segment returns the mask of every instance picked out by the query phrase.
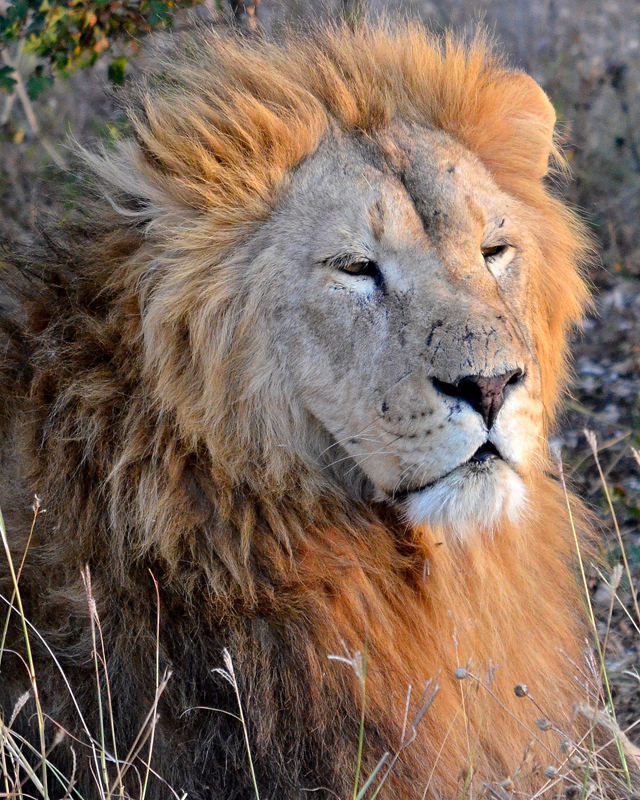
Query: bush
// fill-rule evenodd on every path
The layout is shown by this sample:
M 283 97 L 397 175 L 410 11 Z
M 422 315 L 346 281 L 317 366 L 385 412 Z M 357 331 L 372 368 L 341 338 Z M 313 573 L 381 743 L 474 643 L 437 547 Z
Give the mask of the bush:
M 109 49 L 113 40 L 123 40 L 135 47 L 139 38 L 150 31 L 171 25 L 176 11 L 196 4 L 199 0 L 79 0 L 14 0 L 0 18 L 0 51 L 13 43 L 19 48 L 34 53 L 39 59 L 25 81 L 27 94 L 32 100 L 53 83 L 54 75 L 67 76 L 76 69 L 94 64 L 99 55 Z M 5 50 L 4 63 L 0 68 L 0 89 L 12 93 L 17 83 L 13 65 L 8 61 Z M 115 84 L 123 83 L 127 58 L 119 54 L 110 65 L 109 76 Z

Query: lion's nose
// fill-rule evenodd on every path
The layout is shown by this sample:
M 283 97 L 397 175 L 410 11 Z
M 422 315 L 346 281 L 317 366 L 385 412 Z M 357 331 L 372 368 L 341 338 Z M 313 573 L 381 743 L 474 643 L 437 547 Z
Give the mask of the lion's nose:
M 522 369 L 518 368 L 496 376 L 471 375 L 462 377 L 454 384 L 444 382 L 436 378 L 431 379 L 436 389 L 449 396 L 466 401 L 478 413 L 483 417 L 487 428 L 491 428 L 504 402 L 504 392 L 507 385 L 512 385 L 518 382 L 524 374 Z

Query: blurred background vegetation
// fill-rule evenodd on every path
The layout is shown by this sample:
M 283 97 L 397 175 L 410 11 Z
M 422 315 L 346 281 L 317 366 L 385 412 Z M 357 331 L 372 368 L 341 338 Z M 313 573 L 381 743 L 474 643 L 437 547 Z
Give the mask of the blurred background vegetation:
M 635 0 L 329 0 L 321 4 L 314 0 L 187 0 L 0 0 L 0 236 L 26 242 L 46 214 L 64 215 L 73 204 L 76 183 L 70 158 L 71 138 L 86 145 L 97 139 L 112 141 L 123 135 L 124 120 L 117 103 L 118 87 L 144 71 L 145 40 L 159 28 L 187 29 L 198 22 L 215 25 L 238 24 L 247 31 L 273 30 L 288 20 L 307 21 L 322 13 L 351 16 L 365 11 L 421 19 L 433 29 L 470 29 L 481 23 L 489 28 L 509 63 L 532 74 L 548 93 L 556 109 L 572 173 L 570 181 L 558 187 L 572 205 L 580 208 L 597 241 L 599 258 L 588 274 L 594 289 L 594 308 L 574 340 L 575 372 L 573 385 L 555 434 L 574 488 L 586 499 L 601 520 L 605 537 L 604 567 L 591 571 L 593 596 L 604 631 L 611 597 L 607 589 L 608 568 L 621 556 L 602 484 L 582 429 L 596 431 L 600 456 L 637 589 L 640 584 L 640 462 L 632 450 L 640 447 L 640 4 Z M 607 661 L 622 725 L 633 725 L 640 717 L 640 644 L 621 604 L 614 609 L 614 634 L 609 636 Z M 630 609 L 632 587 L 625 585 L 622 599 Z M 640 737 L 640 725 L 630 733 Z

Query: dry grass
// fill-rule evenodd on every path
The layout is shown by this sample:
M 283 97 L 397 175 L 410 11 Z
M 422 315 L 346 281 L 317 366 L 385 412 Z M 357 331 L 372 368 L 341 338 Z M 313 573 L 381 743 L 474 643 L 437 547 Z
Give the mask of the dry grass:
M 20 590 L 20 575 L 28 554 L 23 552 L 17 571 L 2 515 L 0 511 L 0 533 L 13 584 L 12 597 L 0 597 L 7 608 L 0 645 L 0 665 L 5 653 L 14 652 L 6 649 L 6 636 L 13 613 L 19 617 L 27 659 L 23 663 L 29 676 L 30 690 L 19 698 L 8 719 L 0 718 L 0 761 L 3 784 L 0 797 L 21 800 L 35 796 L 47 800 L 55 786 L 55 796 L 60 796 L 62 787 L 64 799 L 86 800 L 75 787 L 75 767 L 69 775 L 61 774 L 50 755 L 57 748 L 68 746 L 75 766 L 78 756 L 92 758 L 96 792 L 90 796 L 106 800 L 113 800 L 129 797 L 125 790 L 125 778 L 131 769 L 136 773 L 139 787 L 135 800 L 144 800 L 150 777 L 163 781 L 151 766 L 158 704 L 172 674 L 167 672 L 159 679 L 159 650 L 156 651 L 156 683 L 154 700 L 143 724 L 126 755 L 119 757 L 114 725 L 112 698 L 101 626 L 91 588 L 91 577 L 87 567 L 83 573 L 91 630 L 96 681 L 96 699 L 99 709 L 100 728 L 96 733 L 89 729 L 63 668 L 45 639 L 32 625 L 25 615 Z M 48 717 L 42 707 L 38 685 L 38 677 L 32 653 L 32 642 L 37 638 L 61 674 L 76 710 L 82 737 L 74 735 Z M 38 723 L 39 740 L 37 747 L 13 729 L 17 719 L 25 710 L 30 699 L 34 702 Z M 47 741 L 45 722 L 53 724 L 56 732 L 51 741 Z M 34 503 L 33 531 L 41 507 L 37 496 Z M 182 796 L 168 786 L 175 800 L 185 800 Z M 160 608 L 158 599 L 158 633 Z

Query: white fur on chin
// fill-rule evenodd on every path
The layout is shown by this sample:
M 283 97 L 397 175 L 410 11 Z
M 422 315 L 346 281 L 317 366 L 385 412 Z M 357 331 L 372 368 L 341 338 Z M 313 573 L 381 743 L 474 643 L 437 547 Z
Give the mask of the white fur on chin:
M 407 521 L 416 526 L 426 524 L 443 529 L 461 543 L 473 533 L 494 532 L 505 515 L 512 524 L 520 519 L 526 507 L 528 490 L 520 476 L 505 463 L 493 461 L 489 468 L 478 469 L 466 465 L 454 471 L 427 488 L 412 494 L 406 501 L 404 510 Z

